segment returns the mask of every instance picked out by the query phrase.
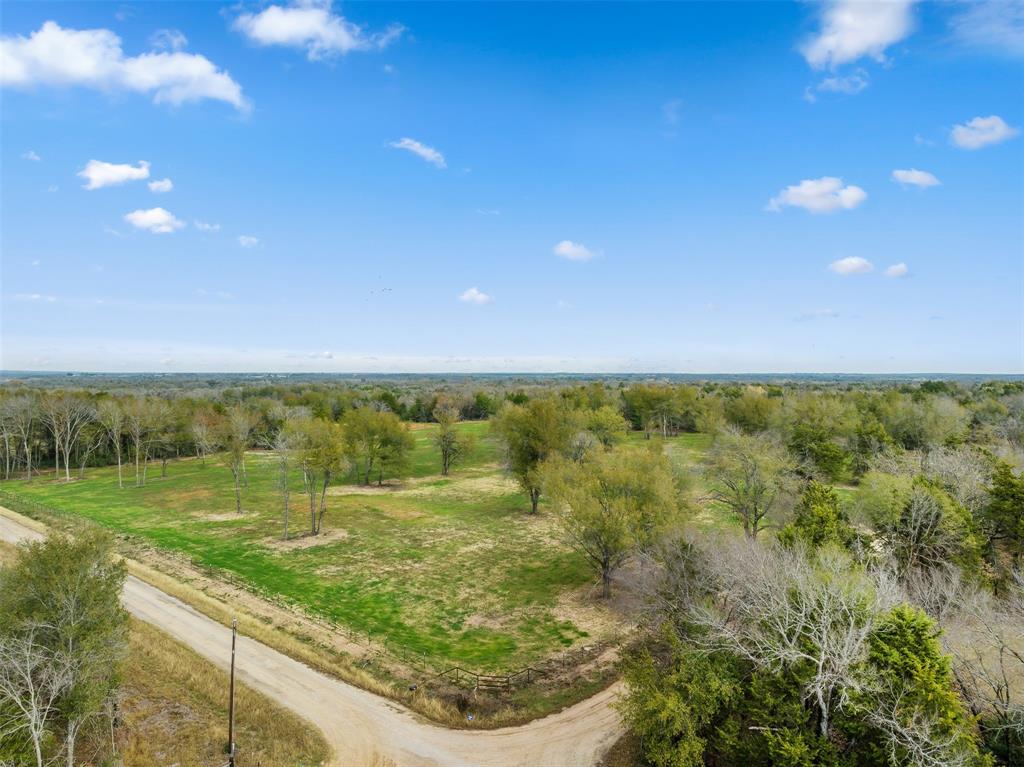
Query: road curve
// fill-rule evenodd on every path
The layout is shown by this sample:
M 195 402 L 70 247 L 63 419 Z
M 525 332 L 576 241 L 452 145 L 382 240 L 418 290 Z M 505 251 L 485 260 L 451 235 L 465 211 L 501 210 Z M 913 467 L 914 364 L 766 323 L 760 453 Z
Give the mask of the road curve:
M 451 730 L 425 721 L 399 704 L 327 676 L 256 641 L 240 635 L 238 642 L 237 671 L 241 680 L 320 727 L 334 751 L 333 765 L 346 767 L 593 767 L 622 731 L 620 717 L 612 705 L 619 691 L 618 684 L 565 710 L 521 726 L 482 731 Z M 134 577 L 128 575 L 123 596 L 126 608 L 136 617 L 154 625 L 220 667 L 227 667 L 231 637 L 225 628 L 179 600 Z M 13 543 L 43 538 L 42 534 L 15 519 L 15 514 L 0 514 L 0 539 Z

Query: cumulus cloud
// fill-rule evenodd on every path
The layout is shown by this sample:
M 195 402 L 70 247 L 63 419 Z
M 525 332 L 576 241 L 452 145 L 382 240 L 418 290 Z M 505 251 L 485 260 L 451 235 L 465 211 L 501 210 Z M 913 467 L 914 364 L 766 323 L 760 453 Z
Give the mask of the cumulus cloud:
M 255 43 L 265 46 L 277 45 L 305 49 L 309 60 L 318 60 L 334 55 L 343 55 L 352 51 L 362 51 L 385 48 L 402 34 L 404 27 L 393 25 L 378 33 L 371 33 L 333 12 L 330 0 L 304 0 L 285 6 L 272 4 L 258 13 L 244 13 L 235 20 L 234 27 Z
M 951 134 L 951 142 L 957 147 L 969 150 L 974 150 L 1011 139 L 1019 134 L 1019 129 L 1009 126 L 1000 116 L 992 115 L 987 117 L 976 117 L 963 124 L 958 124 L 953 127 Z
M 124 220 L 134 226 L 155 233 L 171 233 L 184 227 L 185 223 L 177 218 L 167 210 L 159 207 L 146 210 L 136 210 L 125 215 Z
M 155 180 L 148 183 L 148 188 L 155 193 L 165 193 L 171 191 L 173 188 L 173 181 L 169 178 L 165 178 L 161 180 Z
M 259 244 L 259 238 L 248 235 L 240 235 L 237 239 L 240 246 L 246 248 L 252 248 Z
M 436 149 L 408 137 L 388 143 L 391 147 L 408 151 L 441 169 L 447 168 L 446 162 L 442 153 Z
M 553 253 L 558 256 L 569 260 L 578 261 L 586 261 L 592 259 L 595 254 L 581 243 L 577 243 L 569 240 L 563 240 L 555 245 L 553 249 Z
M 912 0 L 888 0 L 884 2 L 871 2 L 863 0 L 829 0 L 821 5 L 820 32 L 801 46 L 800 50 L 809 64 L 815 68 L 832 67 L 851 62 L 867 56 L 879 61 L 885 61 L 885 50 L 908 35 L 913 27 Z
M 909 269 L 905 263 L 901 262 L 887 267 L 884 271 L 884 276 L 891 278 L 900 278 L 905 276 L 909 273 Z
M 853 185 L 844 185 L 842 179 L 835 177 L 823 177 L 818 179 L 806 179 L 795 185 L 787 186 L 768 202 L 767 209 L 776 213 L 786 206 L 802 208 L 812 213 L 830 213 L 839 210 L 848 210 L 858 207 L 867 197 L 867 193 L 860 187 Z
M 208 99 L 223 101 L 242 111 L 249 108 L 239 84 L 204 56 L 178 51 L 153 51 L 135 56 L 124 56 L 119 36 L 107 29 L 78 30 L 63 28 L 53 21 L 47 21 L 27 38 L 21 35 L 0 37 L 0 85 L 6 87 L 29 88 L 39 85 L 56 86 L 79 86 L 104 91 L 127 91 L 152 95 L 154 102 L 176 105 Z
M 874 268 L 873 264 L 864 258 L 857 256 L 853 256 L 840 259 L 831 263 L 829 267 L 832 271 L 840 275 L 845 276 L 870 273 Z
M 911 168 L 912 169 L 897 169 L 892 171 L 892 179 L 897 182 L 904 185 L 912 185 L 921 188 L 925 188 L 938 185 L 941 183 L 932 173 Z
M 459 295 L 459 301 L 481 305 L 489 303 L 493 301 L 493 298 L 489 295 L 481 291 L 476 287 L 471 287 Z
M 29 160 L 29 161 L 38 162 L 42 159 L 35 151 L 30 149 L 21 155 L 22 159 Z
M 219 231 L 220 227 L 220 223 L 211 223 L 195 219 L 194 224 L 198 230 L 206 232 Z
M 149 169 L 150 165 L 147 161 L 139 161 L 137 165 L 109 163 L 97 160 L 90 160 L 85 167 L 77 175 L 86 180 L 85 189 L 93 190 L 109 186 L 121 185 L 129 181 L 147 179 L 150 173 Z

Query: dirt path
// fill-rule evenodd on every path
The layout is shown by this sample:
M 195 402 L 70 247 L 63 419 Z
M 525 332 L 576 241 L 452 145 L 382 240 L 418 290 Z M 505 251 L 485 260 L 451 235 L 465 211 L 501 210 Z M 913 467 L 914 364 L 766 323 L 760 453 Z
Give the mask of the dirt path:
M 329 677 L 255 641 L 240 636 L 238 644 L 238 670 L 241 680 L 318 725 L 335 751 L 334 766 L 349 767 L 593 767 L 622 731 L 620 719 L 612 704 L 619 690 L 617 685 L 563 711 L 522 726 L 485 731 L 450 730 L 424 721 L 396 703 Z M 183 603 L 135 577 L 127 577 L 123 602 L 134 616 L 151 623 L 221 667 L 226 667 L 231 639 L 225 628 Z M 11 515 L 0 514 L 0 538 L 12 543 L 42 538 L 42 534 Z

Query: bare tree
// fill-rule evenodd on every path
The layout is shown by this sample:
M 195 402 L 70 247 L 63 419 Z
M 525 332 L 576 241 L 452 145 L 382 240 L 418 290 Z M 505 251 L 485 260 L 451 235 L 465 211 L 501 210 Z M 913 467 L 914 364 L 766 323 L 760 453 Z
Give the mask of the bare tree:
M 835 550 L 825 550 L 812 561 L 800 547 L 761 546 L 750 539 L 723 543 L 705 562 L 712 568 L 717 586 L 713 600 L 693 608 L 689 617 L 708 630 L 703 640 L 712 648 L 725 649 L 744 657 L 756 666 L 776 671 L 802 664 L 812 672 L 803 684 L 803 695 L 815 708 L 821 736 L 828 738 L 833 712 L 849 703 L 852 695 L 864 689 L 866 681 L 860 669 L 867 655 L 869 636 L 883 610 L 895 602 L 896 590 L 890 579 L 875 580 L 853 567 L 849 557 Z
M 289 540 L 290 495 L 289 476 L 297 441 L 295 434 L 289 427 L 287 420 L 282 427 L 274 437 L 265 441 L 266 446 L 272 450 L 277 460 L 277 476 L 276 481 L 282 504 L 283 526 L 283 540 Z
M 135 397 L 124 402 L 125 430 L 131 443 L 135 466 L 135 483 L 137 487 L 145 484 L 147 466 L 151 448 L 160 435 L 160 430 L 167 418 L 168 410 L 166 403 L 162 400 L 143 397 Z
M 32 446 L 34 427 L 39 415 L 39 407 L 37 399 L 29 395 L 22 395 L 8 400 L 5 404 L 5 410 L 13 432 L 20 440 L 25 462 L 25 479 L 32 480 Z
M 50 761 L 45 759 L 43 749 L 50 720 L 57 715 L 60 699 L 73 683 L 72 669 L 66 658 L 49 650 L 43 643 L 35 641 L 38 628 L 33 626 L 17 634 L 0 636 L 0 701 L 5 705 L 0 705 L 0 740 L 25 733 L 31 743 L 37 767 L 42 767 Z
M 109 399 L 101 402 L 97 409 L 97 419 L 107 439 L 113 448 L 116 455 L 118 484 L 119 488 L 123 488 L 122 458 L 123 440 L 125 428 L 125 415 L 123 410 L 116 400 Z
M 94 419 L 94 410 L 88 402 L 77 396 L 66 394 L 55 394 L 43 398 L 41 410 L 43 420 L 50 431 L 54 444 L 55 466 L 55 480 L 59 474 L 61 458 L 64 464 L 66 481 L 71 481 L 70 466 L 70 456 L 85 426 Z
M 245 459 L 245 452 L 249 445 L 252 433 L 256 425 L 256 419 L 252 412 L 240 406 L 236 406 L 230 410 L 227 416 L 225 441 L 237 446 L 241 446 L 240 463 L 241 479 L 243 486 L 247 487 L 247 479 Z
M 192 435 L 197 455 L 200 459 L 203 466 L 206 466 L 206 457 L 217 449 L 217 426 L 216 419 L 209 413 L 203 412 L 196 416 L 191 426 Z

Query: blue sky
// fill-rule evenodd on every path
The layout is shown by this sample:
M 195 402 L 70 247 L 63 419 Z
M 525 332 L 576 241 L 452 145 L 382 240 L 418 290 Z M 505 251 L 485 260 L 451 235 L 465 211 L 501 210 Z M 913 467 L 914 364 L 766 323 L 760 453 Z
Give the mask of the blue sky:
M 0 366 L 6 369 L 122 371 L 311 371 L 1024 372 L 1024 2 L 866 3 L 844 0 L 825 3 L 334 3 L 9 3 L 4 6 L 0 60 L 2 315 Z

